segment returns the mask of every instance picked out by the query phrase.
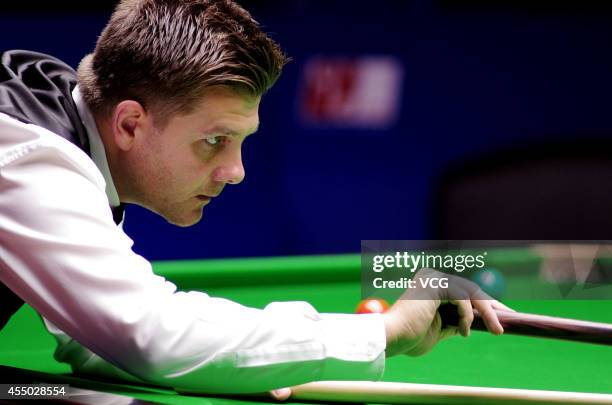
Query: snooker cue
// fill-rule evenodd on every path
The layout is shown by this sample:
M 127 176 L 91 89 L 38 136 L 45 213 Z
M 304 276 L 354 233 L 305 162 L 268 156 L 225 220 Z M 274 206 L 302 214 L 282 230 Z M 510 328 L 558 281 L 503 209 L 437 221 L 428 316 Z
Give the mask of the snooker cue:
M 608 345 L 612 345 L 612 324 L 578 320 L 516 312 L 495 310 L 505 334 L 539 337 Z M 445 304 L 438 309 L 444 326 L 458 326 L 458 316 L 455 305 Z M 475 309 L 472 330 L 486 331 L 487 329 L 479 313 Z
M 534 404 L 612 404 L 612 395 L 606 394 L 519 389 L 422 384 L 386 382 L 354 381 L 324 381 L 309 383 L 292 387 L 291 400 L 306 400 L 352 402 L 361 403 L 368 402 L 391 404 L 449 405 L 454 404 Z

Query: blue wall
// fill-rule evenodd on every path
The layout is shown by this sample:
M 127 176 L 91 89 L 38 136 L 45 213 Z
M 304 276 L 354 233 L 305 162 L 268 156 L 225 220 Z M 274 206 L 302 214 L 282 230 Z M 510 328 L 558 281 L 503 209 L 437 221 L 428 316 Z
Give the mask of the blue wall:
M 254 3 L 250 9 L 294 59 L 275 88 L 265 97 L 262 107 L 260 132 L 245 144 L 246 180 L 241 185 L 228 187 L 221 198 L 206 208 L 204 221 L 195 227 L 184 229 L 165 224 L 164 220 L 135 207 L 128 210 L 126 228 L 136 241 L 136 250 L 150 259 L 277 255 L 359 251 L 360 239 L 425 239 L 430 233 L 429 196 L 437 175 L 451 163 L 508 146 L 540 140 L 612 135 L 610 104 L 612 64 L 612 12 L 607 9 L 527 9 L 518 7 L 450 6 L 452 2 L 402 1 L 383 1 L 372 11 L 370 1 L 297 1 Z M 380 55 L 393 54 L 403 62 L 405 70 L 401 117 L 396 126 L 384 131 L 316 129 L 303 126 L 295 112 L 303 64 L 310 55 Z M 0 14 L 0 49 L 25 48 L 51 53 L 75 66 L 84 53 L 91 51 L 110 11 L 41 14 L 6 12 Z

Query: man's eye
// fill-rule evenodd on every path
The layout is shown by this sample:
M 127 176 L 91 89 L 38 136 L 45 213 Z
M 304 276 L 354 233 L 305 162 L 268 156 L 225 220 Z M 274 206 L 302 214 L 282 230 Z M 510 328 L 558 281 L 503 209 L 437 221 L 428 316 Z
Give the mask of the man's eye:
M 205 141 L 210 145 L 214 145 L 218 144 L 221 140 L 221 137 L 219 136 L 213 136 L 211 137 L 205 138 Z

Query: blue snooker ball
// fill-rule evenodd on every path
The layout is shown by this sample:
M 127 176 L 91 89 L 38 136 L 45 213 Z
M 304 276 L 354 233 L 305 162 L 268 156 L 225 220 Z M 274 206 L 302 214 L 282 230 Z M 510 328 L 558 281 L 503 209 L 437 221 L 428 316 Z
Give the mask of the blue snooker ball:
M 480 286 L 483 291 L 495 299 L 502 299 L 506 291 L 506 283 L 504 277 L 498 270 L 491 268 L 485 268 L 478 271 L 472 275 L 471 280 Z

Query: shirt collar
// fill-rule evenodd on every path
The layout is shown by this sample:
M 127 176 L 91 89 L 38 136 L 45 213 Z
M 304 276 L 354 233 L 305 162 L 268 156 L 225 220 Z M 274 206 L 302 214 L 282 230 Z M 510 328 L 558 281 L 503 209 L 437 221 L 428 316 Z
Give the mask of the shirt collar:
M 90 156 L 102 174 L 106 184 L 106 193 L 110 206 L 114 208 L 120 205 L 120 200 L 111 175 L 108 164 L 103 143 L 99 133 L 92 113 L 83 99 L 78 84 L 72 92 L 72 97 L 76 105 L 78 113 L 86 130 L 90 146 Z

